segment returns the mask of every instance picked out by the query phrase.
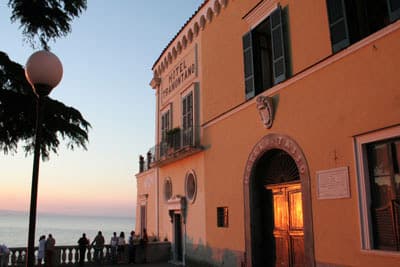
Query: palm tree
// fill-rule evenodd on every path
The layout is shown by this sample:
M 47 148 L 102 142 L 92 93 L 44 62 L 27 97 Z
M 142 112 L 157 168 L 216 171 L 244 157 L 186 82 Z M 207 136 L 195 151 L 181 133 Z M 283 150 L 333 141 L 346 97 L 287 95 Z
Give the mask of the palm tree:
M 36 97 L 25 78 L 23 67 L 10 59 L 6 53 L 0 51 L 0 149 L 6 154 L 10 152 L 16 152 L 19 144 L 23 142 L 23 147 L 26 153 L 33 153 L 34 144 L 36 113 Z M 12 11 L 11 22 L 19 21 L 23 30 L 23 34 L 28 42 L 34 47 L 38 39 L 42 48 L 49 50 L 48 41 L 64 36 L 70 32 L 72 19 L 80 15 L 87 5 L 86 0 L 43 0 L 39 1 L 27 0 L 10 0 L 8 4 Z M 47 96 L 44 102 L 46 110 L 43 122 L 43 128 L 41 148 L 42 159 L 47 159 L 51 152 L 57 153 L 61 138 L 67 140 L 67 147 L 71 149 L 77 147 L 86 148 L 90 123 L 84 119 L 79 111 Z

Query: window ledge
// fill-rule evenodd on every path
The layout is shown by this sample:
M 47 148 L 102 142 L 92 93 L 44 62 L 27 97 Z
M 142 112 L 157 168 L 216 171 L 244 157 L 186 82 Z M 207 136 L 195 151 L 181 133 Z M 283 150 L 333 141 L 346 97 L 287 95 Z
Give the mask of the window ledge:
M 362 249 L 361 252 L 362 254 L 369 255 L 373 255 L 385 257 L 399 257 L 400 259 L 400 251 L 387 251 L 372 249 Z

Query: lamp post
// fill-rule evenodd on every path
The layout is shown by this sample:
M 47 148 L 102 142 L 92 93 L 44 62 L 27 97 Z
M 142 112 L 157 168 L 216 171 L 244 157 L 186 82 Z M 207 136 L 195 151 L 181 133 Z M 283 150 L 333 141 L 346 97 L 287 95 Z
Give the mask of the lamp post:
M 26 267 L 34 267 L 35 260 L 34 251 L 36 220 L 37 201 L 38 181 L 40 157 L 41 138 L 42 124 L 44 112 L 44 99 L 48 96 L 51 91 L 61 80 L 63 71 L 61 62 L 54 54 L 48 51 L 43 50 L 33 53 L 29 58 L 25 67 L 25 75 L 33 90 L 37 98 L 36 130 L 35 139 L 34 156 L 32 178 L 29 223 L 27 254 Z

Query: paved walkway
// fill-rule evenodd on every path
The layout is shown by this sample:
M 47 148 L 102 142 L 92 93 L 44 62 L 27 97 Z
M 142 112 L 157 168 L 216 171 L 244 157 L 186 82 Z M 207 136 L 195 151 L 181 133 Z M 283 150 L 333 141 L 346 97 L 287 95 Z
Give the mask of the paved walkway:
M 175 267 L 177 266 L 172 264 L 166 263 L 148 263 L 146 264 L 127 264 L 109 265 L 102 265 L 102 267 Z

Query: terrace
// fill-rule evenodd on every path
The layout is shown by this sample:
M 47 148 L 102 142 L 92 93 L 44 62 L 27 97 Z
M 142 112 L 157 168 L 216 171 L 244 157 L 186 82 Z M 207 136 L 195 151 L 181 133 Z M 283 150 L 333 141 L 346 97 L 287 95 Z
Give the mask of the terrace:
M 136 263 L 141 264 L 146 264 L 146 266 L 169 266 L 167 263 L 170 258 L 170 254 L 171 244 L 168 242 L 149 242 L 146 247 L 135 243 Z M 78 246 L 56 246 L 56 249 L 53 266 L 79 266 L 79 251 Z M 25 266 L 26 251 L 26 247 L 15 247 L 10 249 L 10 253 L 8 257 L 8 264 L 5 266 Z M 105 245 L 103 250 L 104 258 L 101 262 L 101 266 L 105 266 L 105 267 L 118 264 L 118 266 L 128 266 L 128 245 L 126 245 L 121 261 L 115 264 L 113 264 L 111 256 L 111 249 L 109 245 Z M 90 247 L 86 252 L 85 265 L 98 266 L 93 257 L 94 253 L 94 248 Z M 35 255 L 37 255 L 38 248 L 35 246 Z

